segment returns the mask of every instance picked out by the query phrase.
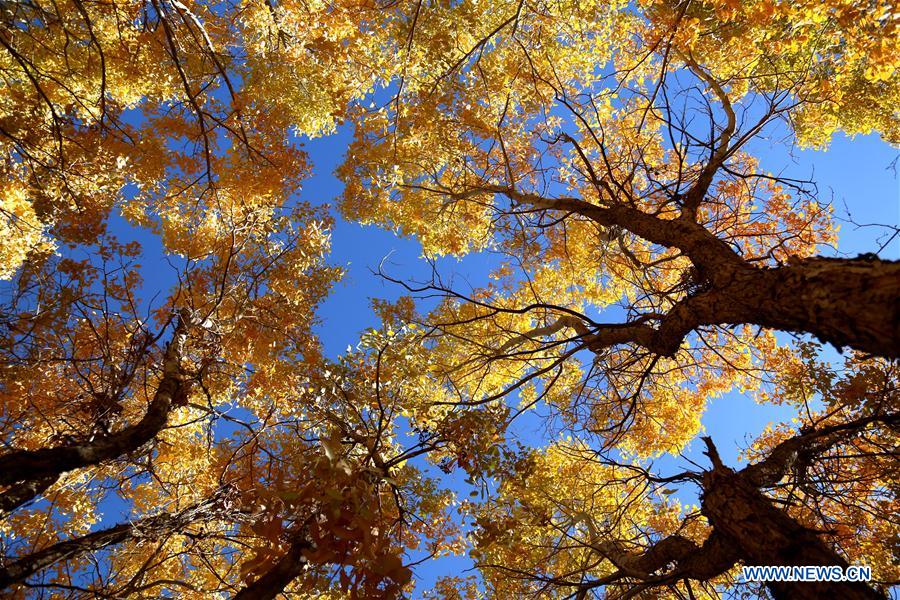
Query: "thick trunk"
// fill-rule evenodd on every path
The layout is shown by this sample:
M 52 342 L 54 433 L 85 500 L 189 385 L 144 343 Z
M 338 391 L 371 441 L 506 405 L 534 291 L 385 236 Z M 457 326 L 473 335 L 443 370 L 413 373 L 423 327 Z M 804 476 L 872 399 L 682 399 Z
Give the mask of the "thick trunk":
M 760 269 L 745 266 L 737 267 L 726 261 L 717 264 L 715 281 L 702 274 L 697 282 L 700 289 L 697 293 L 677 303 L 652 327 L 646 322 L 636 321 L 629 323 L 594 326 L 591 330 L 570 317 L 560 323 L 574 328 L 590 350 L 601 353 L 608 347 L 628 343 L 637 344 L 659 355 L 672 356 L 680 349 L 686 336 L 699 327 L 707 325 L 723 326 L 748 324 L 797 333 L 809 333 L 840 348 L 848 347 L 881 357 L 900 358 L 900 263 L 867 258 L 849 259 L 811 258 L 778 268 Z
M 499 186 L 478 189 L 505 195 L 516 203 L 536 209 L 578 214 L 608 228 L 619 227 L 660 246 L 679 248 L 692 261 L 696 269 L 697 294 L 681 301 L 652 328 L 644 321 L 598 327 L 588 335 L 579 334 L 590 349 L 600 352 L 611 346 L 628 343 L 640 345 L 657 354 L 671 356 L 677 351 L 686 335 L 699 326 L 753 324 L 786 331 L 811 334 L 838 347 L 848 347 L 886 358 L 900 358 L 900 262 L 882 260 L 867 254 L 854 259 L 809 258 L 793 261 L 787 265 L 773 268 L 757 268 L 745 260 L 727 243 L 695 221 L 694 212 L 706 191 L 709 177 L 704 176 L 686 196 L 686 212 L 678 219 L 663 219 L 615 201 L 611 192 L 608 205 L 597 205 L 578 198 L 548 198 Z
M 164 381 L 144 416 L 139 422 L 116 433 L 102 437 L 89 443 L 28 451 L 16 451 L 0 457 L 0 484 L 7 485 L 22 481 L 34 481 L 56 476 L 75 469 L 94 465 L 136 450 L 155 437 L 158 432 L 165 426 L 177 387 Z M 162 390 L 164 385 L 173 389 Z
M 847 562 L 822 541 L 818 534 L 806 528 L 776 507 L 740 474 L 720 466 L 705 474 L 703 484 L 702 512 L 707 517 L 715 532 L 729 542 L 746 565 L 797 566 L 847 566 Z M 864 583 L 810 582 L 768 582 L 767 586 L 776 599 L 813 600 L 824 598 L 840 598 L 844 600 L 864 600 L 884 599 L 883 595 Z
M 809 333 L 840 348 L 848 347 L 886 358 L 900 358 L 900 262 L 861 258 L 853 259 L 811 258 L 783 267 L 764 271 L 746 279 L 746 284 L 731 288 L 733 298 L 748 310 L 753 323 L 780 330 Z

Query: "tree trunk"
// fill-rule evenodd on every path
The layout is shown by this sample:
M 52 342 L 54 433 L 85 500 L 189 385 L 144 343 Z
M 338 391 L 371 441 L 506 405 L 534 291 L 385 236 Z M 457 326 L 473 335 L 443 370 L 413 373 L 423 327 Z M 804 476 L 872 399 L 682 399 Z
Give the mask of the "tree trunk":
M 886 358 L 900 358 L 900 262 L 861 258 L 853 259 L 810 258 L 782 267 L 754 273 L 736 286 L 731 286 L 729 295 L 748 311 L 749 322 L 771 328 L 801 333 L 809 333 L 840 348 L 848 347 Z
M 55 475 L 51 475 L 45 478 L 33 479 L 14 484 L 0 495 L 0 514 L 11 512 L 44 492 L 60 478 Z
M 722 466 L 718 466 L 704 475 L 703 485 L 702 510 L 717 534 L 722 536 L 735 548 L 743 563 L 750 566 L 848 566 L 847 562 L 822 541 L 817 533 L 804 527 L 784 512 L 776 507 L 740 474 Z M 884 599 L 883 595 L 864 583 L 820 582 L 767 582 L 767 586 L 776 600 L 816 600 L 827 598 L 846 600 L 865 600 Z
M 482 190 L 506 195 L 514 202 L 536 209 L 578 214 L 604 227 L 619 227 L 655 244 L 681 250 L 693 263 L 696 270 L 696 294 L 677 303 L 660 321 L 657 329 L 638 322 L 598 327 L 590 335 L 581 336 L 592 350 L 599 352 L 613 345 L 635 343 L 657 354 L 671 356 L 677 351 L 685 336 L 699 326 L 752 324 L 797 333 L 809 333 L 840 348 L 848 347 L 886 358 L 900 358 L 900 261 L 884 261 L 873 255 L 861 255 L 855 259 L 813 258 L 794 260 L 783 267 L 759 268 L 745 260 L 727 243 L 695 221 L 692 210 L 675 219 L 663 219 L 610 199 L 607 206 L 596 205 L 577 198 L 548 198 L 499 186 L 490 186 Z M 700 182 L 688 195 L 700 199 L 706 192 L 707 183 Z
M 166 424 L 173 398 L 177 394 L 178 382 L 164 380 L 144 416 L 139 422 L 120 431 L 83 444 L 40 449 L 31 451 L 16 451 L 0 457 L 0 484 L 8 485 L 23 481 L 36 481 L 60 475 L 68 471 L 94 465 L 136 450 L 154 438 Z

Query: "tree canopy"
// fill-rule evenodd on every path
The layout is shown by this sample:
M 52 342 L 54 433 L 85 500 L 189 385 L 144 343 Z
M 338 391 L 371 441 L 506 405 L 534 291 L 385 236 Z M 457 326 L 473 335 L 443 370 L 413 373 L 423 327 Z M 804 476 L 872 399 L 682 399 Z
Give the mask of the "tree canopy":
M 889 253 L 900 223 L 887 223 L 887 242 L 855 257 L 838 254 L 835 209 L 815 184 L 763 163 L 762 143 L 826 150 L 834 134 L 873 134 L 900 145 L 900 14 L 887 0 L 393 1 L 0 0 L 0 171 L 0 586 L 9 597 L 462 598 L 714 598 L 738 594 L 780 598 L 881 598 L 899 581 L 900 261 Z M 336 218 L 376 226 L 416 240 L 432 275 L 423 281 L 385 265 L 378 274 L 403 296 L 371 301 L 379 321 L 338 357 L 326 353 L 320 340 L 321 304 L 346 272 L 328 257 Z M 792 410 L 793 421 L 775 423 L 743 449 L 742 465 L 722 459 L 715 431 L 701 431 L 707 402 L 731 392 Z M 298 198 L 318 159 L 303 144 L 340 128 L 353 135 L 339 168 L 342 195 L 313 203 Z M 872 566 L 872 582 L 743 582 L 741 565 Z M 462 287 L 435 260 L 491 255 L 489 277 Z M 447 574 L 426 590 L 416 576 L 433 558 L 465 554 L 476 568 L 473 575 Z M 169 284 L 157 289 L 142 280 L 138 266 L 152 253 L 124 233 L 137 230 L 159 250 Z M 662 469 L 655 460 L 679 455 L 692 442 L 706 448 L 704 464 Z M 524 439 L 515 428 L 525 418 L 539 420 L 543 439 Z M 697 493 L 696 505 L 676 499 L 686 490 Z M 858 198 L 858 202 L 896 203 L 897 198 Z

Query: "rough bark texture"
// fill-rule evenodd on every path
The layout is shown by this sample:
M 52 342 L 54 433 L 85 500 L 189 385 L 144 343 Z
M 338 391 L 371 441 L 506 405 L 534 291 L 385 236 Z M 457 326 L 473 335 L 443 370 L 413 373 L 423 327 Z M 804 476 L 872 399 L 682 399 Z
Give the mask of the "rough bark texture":
M 605 227 L 619 227 L 656 244 L 679 249 L 696 267 L 695 294 L 679 302 L 653 326 L 639 321 L 594 327 L 592 331 L 577 332 L 589 348 L 597 352 L 618 344 L 635 343 L 665 357 L 674 354 L 689 333 L 700 326 L 752 324 L 791 332 L 811 334 L 840 348 L 847 347 L 887 358 L 900 358 L 900 261 L 883 261 L 867 254 L 854 259 L 813 258 L 797 260 L 781 267 L 759 268 L 746 261 L 727 244 L 694 220 L 694 214 L 688 210 L 678 219 L 662 219 L 616 201 L 602 207 L 577 198 L 549 198 L 501 187 L 491 187 L 481 190 L 504 194 L 516 203 L 533 208 L 578 214 Z M 708 182 L 691 190 L 693 196 L 702 197 Z
M 774 505 L 756 489 L 745 482 L 743 478 L 728 470 L 717 469 L 707 473 L 704 483 L 705 492 L 702 501 L 702 511 L 716 532 L 733 545 L 745 565 L 802 566 L 810 565 L 848 567 L 847 562 L 824 543 L 817 533 L 805 528 Z M 776 599 L 804 599 L 839 598 L 848 600 L 885 598 L 865 583 L 812 582 L 768 582 L 768 587 Z
M 602 326 L 591 332 L 584 331 L 582 338 L 592 350 L 598 351 L 613 345 L 629 342 L 636 343 L 660 355 L 672 356 L 690 332 L 700 326 L 752 324 L 785 331 L 811 334 L 840 348 L 849 347 L 875 355 L 891 358 L 900 358 L 900 263 L 875 259 L 837 259 L 815 258 L 772 269 L 743 268 L 731 270 L 728 279 L 719 287 L 712 287 L 678 303 L 653 327 L 643 323 Z
M 593 547 L 616 566 L 618 572 L 596 584 L 606 584 L 626 578 L 637 580 L 636 589 L 644 589 L 684 579 L 705 582 L 728 571 L 736 564 L 751 566 L 822 566 L 847 568 L 847 561 L 825 542 L 819 532 L 808 529 L 773 504 L 760 490 L 776 484 L 796 466 L 798 460 L 824 451 L 857 435 L 868 426 L 878 424 L 892 427 L 900 423 L 900 413 L 880 413 L 814 430 L 810 430 L 781 442 L 763 460 L 736 472 L 723 464 L 711 439 L 703 437 L 713 469 L 691 476 L 702 486 L 701 511 L 713 529 L 702 546 L 677 534 L 664 538 L 640 553 L 626 551 L 624 544 L 616 540 L 606 540 Z M 837 598 L 851 600 L 886 599 L 884 594 L 862 582 L 766 582 L 775 599 L 817 600 L 823 598 Z M 579 590 L 582 598 L 594 583 Z
M 699 581 L 705 581 L 724 573 L 733 567 L 740 558 L 734 548 L 719 533 L 713 532 L 702 546 L 680 535 L 672 535 L 661 540 L 639 555 L 625 551 L 617 541 L 607 541 L 594 546 L 618 568 L 617 577 L 626 576 L 646 580 L 652 578 L 655 573 L 666 570 L 669 565 L 676 564 L 677 578 L 687 578 Z
M 722 464 L 708 440 L 714 468 L 704 474 L 701 510 L 718 536 L 734 550 L 744 565 L 777 566 L 839 566 L 845 569 L 849 564 L 825 543 L 817 532 L 807 529 L 784 512 L 775 507 L 749 480 L 743 471 L 737 473 Z M 864 583 L 816 582 L 768 582 L 767 586 L 776 600 L 817 600 L 823 598 L 839 598 L 848 600 L 881 599 L 886 597 Z
M 850 259 L 811 258 L 785 267 L 764 271 L 757 288 L 744 289 L 755 300 L 751 308 L 758 315 L 752 322 L 767 327 L 784 330 L 810 333 L 838 347 L 849 347 L 875 355 L 900 359 L 900 262 L 864 258 Z

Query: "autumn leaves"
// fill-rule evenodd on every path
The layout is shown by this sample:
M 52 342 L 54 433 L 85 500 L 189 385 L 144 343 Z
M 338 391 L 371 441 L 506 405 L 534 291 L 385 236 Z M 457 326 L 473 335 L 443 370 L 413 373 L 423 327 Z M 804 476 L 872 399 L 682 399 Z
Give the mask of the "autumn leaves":
M 712 596 L 735 582 L 739 564 L 870 563 L 878 582 L 816 593 L 874 598 L 897 575 L 886 540 L 896 533 L 896 454 L 900 267 L 889 259 L 817 257 L 837 236 L 830 209 L 810 184 L 770 172 L 750 150 L 784 123 L 800 144 L 825 145 L 833 131 L 874 132 L 896 141 L 897 27 L 886 3 L 686 2 L 247 2 L 229 6 L 169 0 L 98 2 L 71 1 L 0 6 L 0 149 L 3 153 L 0 337 L 0 529 L 4 542 L 0 580 L 14 594 L 52 593 L 122 597 L 395 597 L 417 593 L 413 563 L 452 553 L 468 553 L 480 569 L 477 580 L 448 579 L 435 585 L 434 597 L 471 597 Z M 295 200 L 312 163 L 296 139 L 329 134 L 343 121 L 355 131 L 339 174 L 346 187 L 336 206 L 345 217 L 418 238 L 427 257 L 486 251 L 500 257 L 487 283 L 465 291 L 435 280 L 412 285 L 398 302 L 374 302 L 380 322 L 341 357 L 326 358 L 313 330 L 318 305 L 343 273 L 329 264 L 331 212 Z M 736 390 L 796 408 L 799 427 L 774 426 L 748 449 L 752 465 L 732 470 L 709 445 L 709 463 L 675 473 L 655 473 L 650 458 L 679 452 L 698 435 L 707 400 Z M 160 242 L 168 274 L 156 290 L 140 281 L 140 245 L 117 240 L 116 214 Z M 849 351 L 844 363 L 822 359 L 820 345 L 786 343 L 774 330 L 813 336 Z M 462 501 L 444 477 L 457 471 L 482 491 Z M 700 507 L 680 506 L 672 490 L 679 485 L 699 486 Z M 522 418 L 538 420 L 544 439 L 516 439 Z M 775 597 L 812 593 L 772 586 Z M 806 542 L 792 547 L 783 532 Z

